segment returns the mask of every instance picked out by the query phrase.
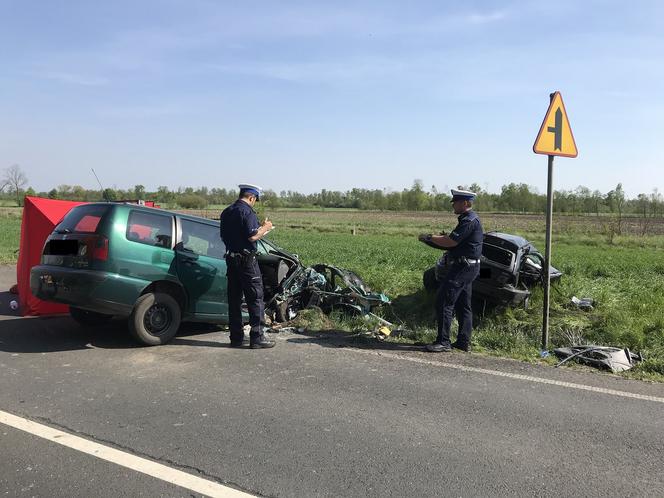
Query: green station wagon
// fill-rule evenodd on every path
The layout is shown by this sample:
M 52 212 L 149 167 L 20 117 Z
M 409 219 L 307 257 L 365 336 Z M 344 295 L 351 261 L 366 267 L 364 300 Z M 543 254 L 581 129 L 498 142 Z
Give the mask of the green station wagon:
M 196 217 L 165 210 L 124 203 L 92 203 L 74 207 L 55 228 L 45 243 L 40 264 L 31 269 L 30 285 L 34 295 L 43 300 L 69 304 L 71 316 L 81 324 L 96 325 L 115 317 L 127 317 L 130 332 L 140 342 L 147 345 L 164 344 L 174 337 L 182 321 L 190 321 L 221 324 L 228 324 L 228 311 L 225 248 L 219 234 L 219 221 Z M 356 275 L 349 271 L 326 265 L 305 268 L 295 256 L 263 239 L 258 242 L 258 261 L 261 268 L 265 293 L 266 310 L 276 321 L 284 321 L 294 317 L 298 310 L 310 305 L 331 308 L 335 305 L 369 313 L 373 307 L 390 301 L 384 295 L 372 293 Z

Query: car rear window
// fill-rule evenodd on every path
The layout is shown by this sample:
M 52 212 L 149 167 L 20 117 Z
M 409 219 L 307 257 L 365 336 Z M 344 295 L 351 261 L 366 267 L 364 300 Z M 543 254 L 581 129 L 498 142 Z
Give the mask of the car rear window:
M 103 217 L 109 210 L 111 206 L 103 205 L 83 205 L 73 208 L 55 228 L 56 233 L 95 233 L 100 222 Z
M 129 215 L 127 226 L 126 235 L 127 239 L 132 241 L 150 245 L 170 248 L 172 241 L 172 223 L 173 219 L 171 216 L 148 212 L 132 210 Z

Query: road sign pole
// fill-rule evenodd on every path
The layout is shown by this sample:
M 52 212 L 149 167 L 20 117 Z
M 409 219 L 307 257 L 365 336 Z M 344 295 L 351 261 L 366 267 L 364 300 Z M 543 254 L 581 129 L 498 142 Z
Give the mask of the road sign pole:
M 553 168 L 554 156 L 549 154 L 548 159 L 547 201 L 545 255 L 543 281 L 544 296 L 543 311 L 542 334 L 542 351 L 548 350 L 548 341 L 549 337 L 548 330 L 549 325 L 550 281 L 551 242 L 553 202 Z
M 546 218 L 546 244 L 543 274 L 544 301 L 543 306 L 542 337 L 542 357 L 548 349 L 549 332 L 550 282 L 551 252 L 551 243 L 553 200 L 553 168 L 554 156 L 577 157 L 578 153 L 572 132 L 560 92 L 550 93 L 550 100 L 549 107 L 541 126 L 533 147 L 533 153 L 548 155 L 547 209 Z

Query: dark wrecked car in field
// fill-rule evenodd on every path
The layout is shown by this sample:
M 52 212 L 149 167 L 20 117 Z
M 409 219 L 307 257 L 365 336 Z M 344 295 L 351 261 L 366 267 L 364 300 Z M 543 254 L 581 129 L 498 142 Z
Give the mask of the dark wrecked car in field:
M 473 299 L 491 305 L 520 305 L 527 307 L 533 286 L 541 284 L 544 278 L 544 257 L 529 241 L 519 236 L 498 232 L 488 232 L 484 234 L 479 277 L 473 282 Z M 438 283 L 444 272 L 444 266 L 437 265 L 426 270 L 423 275 L 423 283 L 428 292 L 435 292 L 438 287 Z M 550 281 L 555 282 L 561 278 L 562 272 L 550 266 Z
M 97 325 L 116 317 L 127 317 L 130 333 L 140 342 L 147 345 L 163 344 L 173 339 L 182 321 L 227 324 L 228 316 L 225 247 L 219 235 L 219 221 L 211 220 L 160 209 L 125 203 L 92 203 L 73 207 L 45 241 L 40 265 L 31 268 L 30 286 L 34 295 L 44 300 L 68 304 L 72 318 L 85 325 Z M 263 276 L 266 313 L 277 322 L 293 318 L 300 309 L 316 305 L 325 311 L 341 309 L 364 314 L 389 300 L 382 294 L 372 292 L 357 275 L 347 270 L 323 264 L 305 268 L 296 256 L 263 239 L 259 241 L 257 257 Z

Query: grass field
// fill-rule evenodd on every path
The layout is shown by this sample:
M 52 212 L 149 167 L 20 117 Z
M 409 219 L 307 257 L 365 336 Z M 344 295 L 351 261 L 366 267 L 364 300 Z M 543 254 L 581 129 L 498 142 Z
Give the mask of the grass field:
M 642 352 L 647 359 L 624 376 L 664 381 L 664 236 L 617 236 L 606 229 L 608 221 L 584 217 L 554 217 L 552 264 L 565 273 L 561 281 L 551 292 L 550 347 L 590 343 L 623 347 Z M 277 244 L 299 255 L 305 265 L 324 262 L 351 269 L 359 274 L 375 290 L 385 292 L 393 301 L 393 305 L 382 310 L 383 316 L 407 332 L 390 340 L 411 342 L 433 340 L 435 327 L 431 296 L 423 291 L 421 282 L 422 272 L 434 263 L 440 253 L 416 241 L 417 233 L 452 229 L 455 223 L 455 215 L 435 213 L 386 213 L 329 210 L 321 211 L 288 210 L 266 213 L 277 227 L 269 236 Z M 473 338 L 473 350 L 532 361 L 539 361 L 542 312 L 542 291 L 538 288 L 534 293 L 528 309 L 519 308 L 485 312 L 476 323 Z M 524 236 L 544 251 L 544 216 L 480 214 L 486 230 L 499 230 Z M 0 213 L 0 263 L 16 262 L 20 225 L 20 210 L 2 209 Z M 327 326 L 349 330 L 370 326 L 367 322 L 350 320 L 336 316 Z M 590 311 L 581 311 L 571 304 L 572 296 L 593 298 L 596 307 Z M 216 218 L 219 212 L 210 210 L 191 213 Z M 638 230 L 639 220 L 632 220 L 634 230 Z
M 18 255 L 19 241 L 22 209 L 16 208 L 0 208 L 0 264 L 7 264 L 16 262 Z

